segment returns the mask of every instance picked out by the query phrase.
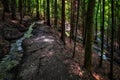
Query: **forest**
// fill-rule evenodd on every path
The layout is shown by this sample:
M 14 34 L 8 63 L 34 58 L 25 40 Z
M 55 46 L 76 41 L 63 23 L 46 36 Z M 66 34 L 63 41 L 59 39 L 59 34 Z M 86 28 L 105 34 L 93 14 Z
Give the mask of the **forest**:
M 0 0 L 0 80 L 120 80 L 120 34 L 119 36 L 120 30 L 120 0 Z

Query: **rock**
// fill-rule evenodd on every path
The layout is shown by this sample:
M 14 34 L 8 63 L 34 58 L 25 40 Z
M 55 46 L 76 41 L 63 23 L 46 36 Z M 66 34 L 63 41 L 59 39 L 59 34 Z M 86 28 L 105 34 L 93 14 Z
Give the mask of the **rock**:
M 5 39 L 8 40 L 12 40 L 17 39 L 23 36 L 24 34 L 20 32 L 19 31 L 19 30 L 13 27 L 12 27 L 8 24 L 4 24 L 3 27 L 3 31 L 2 29 L 3 33 L 2 34 Z
M 28 27 L 26 27 L 23 25 L 18 25 L 17 28 L 20 32 L 24 32 L 28 30 Z
M 10 47 L 10 45 L 8 41 L 1 39 L 1 35 L 0 37 L 0 59 L 4 57 L 5 55 L 9 53 Z
M 12 27 L 17 29 L 21 32 L 27 31 L 28 30 L 28 26 L 26 26 L 27 23 L 26 22 L 22 24 L 21 24 L 17 21 L 13 20 L 9 22 L 9 25 L 13 26 Z

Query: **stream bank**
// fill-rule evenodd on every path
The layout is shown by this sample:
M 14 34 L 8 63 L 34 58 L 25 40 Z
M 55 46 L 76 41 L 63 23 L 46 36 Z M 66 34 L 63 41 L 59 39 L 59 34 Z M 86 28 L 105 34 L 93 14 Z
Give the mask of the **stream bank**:
M 8 30 L 7 34 L 8 34 L 7 36 L 7 41 L 8 39 L 11 40 L 13 41 L 10 41 L 10 48 L 7 55 L 6 54 L 4 58 L 2 58 L 2 60 L 0 62 L 0 80 L 13 80 L 14 76 L 14 72 L 17 73 L 14 71 L 19 64 L 21 60 L 23 55 L 22 42 L 25 38 L 29 38 L 31 36 L 32 28 L 33 24 L 34 26 L 34 21 L 30 26 L 29 29 L 24 33 L 24 37 L 23 35 L 22 37 L 23 33 L 21 33 L 20 36 L 17 29 L 12 27 L 12 28 L 8 25 L 6 29 L 6 27 L 4 28 L 5 30 L 8 29 L 7 32 Z M 16 34 L 16 32 L 19 34 L 15 35 L 11 34 L 8 33 L 11 33 L 14 32 Z M 11 35 L 13 35 L 13 37 L 12 38 L 10 37 L 9 39 L 10 34 Z M 24 30 L 22 29 L 18 28 L 21 30 Z M 4 31 L 4 35 L 6 35 L 5 33 Z M 7 24 L 3 25 L 4 26 Z M 9 30 L 11 31 L 8 31 Z

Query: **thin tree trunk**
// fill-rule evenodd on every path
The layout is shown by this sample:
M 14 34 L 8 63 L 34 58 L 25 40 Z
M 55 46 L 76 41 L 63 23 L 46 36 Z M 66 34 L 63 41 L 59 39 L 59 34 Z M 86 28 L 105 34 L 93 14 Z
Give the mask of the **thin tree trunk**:
M 83 2 L 82 9 L 82 25 L 83 29 L 82 32 L 83 42 L 83 46 L 85 46 L 86 34 L 86 26 L 85 22 L 86 16 L 85 17 L 86 11 L 86 9 L 85 0 L 83 0 L 82 4 Z
M 54 27 L 57 28 L 57 23 L 58 19 L 56 18 L 58 18 L 57 14 L 58 16 L 57 5 L 57 0 L 55 0 L 54 8 L 55 6 L 54 13 L 54 18 L 55 16 L 54 23 Z
M 23 13 L 23 3 L 22 5 L 23 0 L 19 0 L 19 5 L 20 9 L 19 7 L 20 11 L 19 9 L 20 13 L 20 23 L 22 23 Z
M 110 79 L 113 80 L 113 62 L 114 50 L 114 28 L 115 30 L 114 26 L 115 22 L 114 21 L 114 0 L 111 0 L 111 10 L 112 14 L 111 15 L 112 19 L 112 23 L 111 30 L 112 28 L 111 35 L 111 57 L 110 70 Z
M 44 15 L 44 24 L 46 21 L 46 5 L 45 0 L 43 0 L 43 5 L 44 9 L 43 7 Z
M 50 26 L 51 26 L 50 23 L 50 2 L 51 1 L 47 0 L 47 25 Z
M 36 18 L 39 19 L 39 2 L 40 1 L 36 0 Z
M 62 0 L 62 13 L 61 18 L 62 16 L 62 22 L 61 20 L 62 24 L 61 26 L 62 28 L 61 38 L 64 44 L 65 44 L 65 0 Z
M 71 0 L 71 12 L 70 25 L 71 26 L 70 33 L 70 44 L 73 36 L 73 0 Z
M 26 0 L 24 0 L 24 7 L 23 16 L 27 15 L 26 14 L 27 3 Z
M 105 6 L 105 0 L 103 0 L 103 7 L 102 16 L 102 20 L 101 33 L 101 55 L 100 62 L 99 66 L 102 67 L 103 58 L 104 48 L 104 23 L 105 19 L 104 18 Z
M 99 6 L 100 1 L 101 0 L 99 0 L 97 5 L 96 18 L 96 26 L 95 30 L 96 34 L 95 36 L 95 40 L 97 40 L 98 27 L 98 21 L 97 23 L 98 19 L 98 16 L 97 18 L 99 9 L 100 4 Z

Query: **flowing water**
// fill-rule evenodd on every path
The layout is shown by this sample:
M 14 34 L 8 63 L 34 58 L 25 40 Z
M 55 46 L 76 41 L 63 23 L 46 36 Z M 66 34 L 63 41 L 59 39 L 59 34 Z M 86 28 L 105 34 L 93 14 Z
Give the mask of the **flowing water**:
M 35 22 L 33 22 L 30 26 L 28 30 L 28 31 L 25 32 L 23 37 L 22 37 L 16 41 L 12 43 L 11 42 L 11 46 L 9 54 L 7 55 L 1 60 L 0 65 L 0 80 L 13 80 L 11 78 L 12 76 L 9 72 L 9 71 L 19 64 L 20 61 L 23 55 L 22 42 L 25 38 L 28 38 L 32 36 L 32 34 L 31 34 L 33 29 L 32 28 L 35 24 Z

